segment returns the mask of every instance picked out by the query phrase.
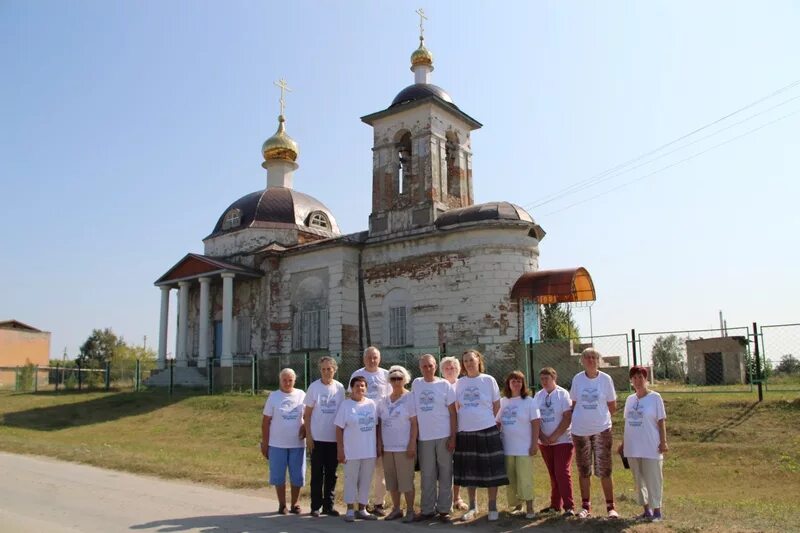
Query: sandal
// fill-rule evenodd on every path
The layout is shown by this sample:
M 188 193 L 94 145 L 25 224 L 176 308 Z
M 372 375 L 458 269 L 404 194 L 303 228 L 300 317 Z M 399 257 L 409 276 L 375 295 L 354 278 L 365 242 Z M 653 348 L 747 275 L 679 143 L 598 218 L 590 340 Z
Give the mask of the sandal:
M 293 514 L 301 514 L 301 509 L 299 505 L 295 504 L 289 509 L 289 512 Z
M 465 501 L 461 498 L 459 497 L 453 504 L 454 509 L 464 511 L 468 510 L 469 508 Z
M 278 509 L 277 514 L 284 515 L 288 514 L 287 513 L 287 509 L 285 505 L 280 505 Z

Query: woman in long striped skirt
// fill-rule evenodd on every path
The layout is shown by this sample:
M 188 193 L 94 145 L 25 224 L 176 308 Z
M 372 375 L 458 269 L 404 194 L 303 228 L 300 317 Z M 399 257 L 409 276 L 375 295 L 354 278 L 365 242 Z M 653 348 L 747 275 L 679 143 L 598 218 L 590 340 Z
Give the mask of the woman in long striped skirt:
M 492 376 L 483 373 L 485 368 L 482 354 L 476 350 L 468 350 L 462 354 L 462 365 L 466 373 L 456 384 L 456 397 L 458 412 L 458 428 L 454 458 L 454 484 L 467 487 L 469 496 L 469 509 L 460 519 L 465 521 L 474 520 L 478 514 L 476 499 L 477 487 L 487 487 L 488 499 L 488 521 L 495 521 L 499 518 L 496 500 L 498 487 L 510 483 L 506 473 L 504 452 L 500 432 L 495 422 L 495 418 L 500 407 L 500 396 L 498 384 Z

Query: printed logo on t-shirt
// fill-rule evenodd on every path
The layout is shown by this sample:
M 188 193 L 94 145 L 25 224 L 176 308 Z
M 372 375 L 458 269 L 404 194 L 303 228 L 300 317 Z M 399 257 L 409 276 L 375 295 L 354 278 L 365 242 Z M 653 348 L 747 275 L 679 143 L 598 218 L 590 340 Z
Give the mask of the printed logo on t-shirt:
M 362 432 L 368 432 L 374 430 L 375 426 L 375 421 L 374 414 L 373 410 L 369 408 L 361 409 L 356 411 L 356 415 L 358 420 L 359 427 Z
M 294 420 L 298 419 L 300 415 L 299 407 L 291 398 L 287 398 L 281 401 L 280 407 L 281 415 L 284 420 Z
M 367 383 L 367 389 L 366 396 L 371 399 L 375 400 L 380 398 L 383 394 L 382 386 L 380 384 L 378 380 L 378 376 L 370 375 L 364 376 Z
M 505 407 L 501 416 L 501 422 L 503 426 L 510 426 L 516 424 L 518 411 L 518 406 L 509 406 Z
M 335 414 L 337 410 L 337 402 L 335 393 L 329 395 L 320 397 L 318 402 L 322 413 L 327 414 Z
M 477 387 L 469 387 L 464 390 L 463 395 L 463 407 L 478 407 L 480 402 L 481 395 L 480 394 L 480 389 Z
M 585 388 L 581 393 L 581 403 L 583 408 L 589 410 L 594 410 L 598 408 L 600 395 L 597 388 Z
M 540 409 L 541 419 L 542 423 L 555 422 L 555 415 L 553 407 L 542 406 Z
M 631 408 L 626 414 L 627 424 L 632 427 L 638 427 L 642 425 L 644 413 L 643 412 L 643 406 L 636 405 Z
M 425 390 L 420 394 L 419 399 L 420 406 L 419 410 L 424 412 L 428 412 L 434 410 L 435 397 L 434 392 L 429 390 Z

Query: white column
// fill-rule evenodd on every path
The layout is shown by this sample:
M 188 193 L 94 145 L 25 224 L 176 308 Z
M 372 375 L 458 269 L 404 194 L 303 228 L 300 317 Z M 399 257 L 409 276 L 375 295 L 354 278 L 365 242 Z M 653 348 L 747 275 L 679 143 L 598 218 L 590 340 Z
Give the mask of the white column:
M 178 326 L 177 335 L 177 341 L 176 366 L 187 366 L 188 330 L 188 314 L 189 290 L 190 282 L 182 280 L 179 284 Z
M 166 367 L 167 339 L 168 331 L 169 300 L 171 288 L 167 286 L 161 286 L 161 303 L 159 337 L 157 364 L 158 368 L 162 369 Z
M 228 367 L 232 366 L 233 362 L 232 353 L 232 337 L 233 285 L 234 273 L 223 273 L 221 276 L 223 280 L 223 298 L 222 351 L 220 365 Z
M 199 324 L 199 352 L 198 367 L 205 367 L 209 356 L 209 323 L 210 315 L 209 311 L 210 283 L 210 278 L 202 277 L 198 279 L 200 283 Z

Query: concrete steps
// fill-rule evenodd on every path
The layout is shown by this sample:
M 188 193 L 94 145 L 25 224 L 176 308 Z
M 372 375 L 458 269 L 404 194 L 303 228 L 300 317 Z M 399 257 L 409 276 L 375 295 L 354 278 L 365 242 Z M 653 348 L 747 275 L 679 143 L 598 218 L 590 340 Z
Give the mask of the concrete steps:
M 205 369 L 199 369 L 195 367 L 175 367 L 173 370 L 173 385 L 176 386 L 194 388 L 201 388 L 207 386 L 208 380 Z M 156 387 L 169 387 L 169 369 L 156 370 L 149 378 L 144 381 L 145 386 Z

